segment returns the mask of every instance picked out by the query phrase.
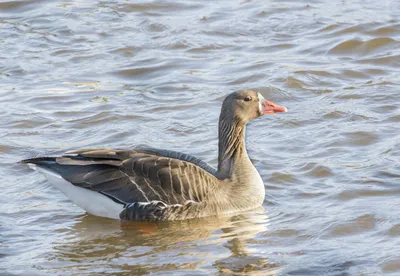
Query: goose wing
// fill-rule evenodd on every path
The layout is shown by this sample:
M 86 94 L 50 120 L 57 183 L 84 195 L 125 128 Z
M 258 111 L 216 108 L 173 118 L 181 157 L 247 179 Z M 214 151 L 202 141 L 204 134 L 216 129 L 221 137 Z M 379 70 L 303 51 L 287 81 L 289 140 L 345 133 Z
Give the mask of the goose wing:
M 214 189 L 218 181 L 214 174 L 216 170 L 194 157 L 176 152 L 152 149 L 132 150 L 89 149 L 68 152 L 66 155 L 52 159 L 31 159 L 24 162 L 29 163 L 35 163 L 56 172 L 68 181 L 77 186 L 99 192 L 124 205 L 141 202 L 161 202 L 167 205 L 182 204 L 189 202 L 201 202 L 205 200 L 210 191 Z

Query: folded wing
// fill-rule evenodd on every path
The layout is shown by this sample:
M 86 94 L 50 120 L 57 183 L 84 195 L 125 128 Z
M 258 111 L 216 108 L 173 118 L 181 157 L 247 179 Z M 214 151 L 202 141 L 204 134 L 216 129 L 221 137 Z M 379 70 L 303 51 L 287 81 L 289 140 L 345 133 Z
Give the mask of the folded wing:
M 71 151 L 64 156 L 55 158 L 55 162 L 48 162 L 47 166 L 61 175 L 66 180 L 77 186 L 99 192 L 120 203 L 127 204 L 137 202 L 145 202 L 160 201 L 167 205 L 182 204 L 189 202 L 203 202 L 214 189 L 218 181 L 213 174 L 216 170 L 194 157 L 176 152 L 158 151 L 153 149 L 145 150 L 113 150 L 109 149 L 95 150 L 89 150 Z

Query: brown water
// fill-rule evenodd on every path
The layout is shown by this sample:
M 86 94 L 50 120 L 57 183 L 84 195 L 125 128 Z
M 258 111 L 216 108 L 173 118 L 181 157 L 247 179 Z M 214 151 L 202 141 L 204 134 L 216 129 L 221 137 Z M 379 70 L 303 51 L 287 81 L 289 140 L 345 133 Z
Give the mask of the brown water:
M 0 275 L 7 275 L 256 275 L 400 275 L 400 2 L 395 0 L 377 1 L 147 1 L 135 4 L 128 1 L 27 1 L 0 1 L 0 186 Z M 266 198 L 263 208 L 227 219 L 155 224 L 126 223 L 90 216 L 73 204 L 35 172 L 15 162 L 21 159 L 45 154 L 52 155 L 76 148 L 93 147 L 131 148 L 135 145 L 146 145 L 191 153 L 215 165 L 217 156 L 217 120 L 221 103 L 226 94 L 242 88 L 256 88 L 268 99 L 288 107 L 289 113 L 263 117 L 250 124 L 248 131 L 248 152 L 265 182 Z

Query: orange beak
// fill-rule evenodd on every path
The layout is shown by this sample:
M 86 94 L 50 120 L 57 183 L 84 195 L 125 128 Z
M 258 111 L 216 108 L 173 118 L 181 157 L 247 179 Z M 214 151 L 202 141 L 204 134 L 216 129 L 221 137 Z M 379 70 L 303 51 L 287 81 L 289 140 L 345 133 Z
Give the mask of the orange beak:
M 287 108 L 283 106 L 281 106 L 267 100 L 264 100 L 262 104 L 262 113 L 265 114 L 273 114 L 279 112 L 287 112 Z

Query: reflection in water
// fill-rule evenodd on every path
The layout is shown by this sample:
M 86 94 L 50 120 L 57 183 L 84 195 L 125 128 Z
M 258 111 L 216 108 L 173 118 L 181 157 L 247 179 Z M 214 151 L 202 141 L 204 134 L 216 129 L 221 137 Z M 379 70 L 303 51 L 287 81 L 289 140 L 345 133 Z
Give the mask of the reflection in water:
M 210 263 L 222 273 L 239 274 L 251 274 L 268 275 L 277 269 L 277 265 L 269 264 L 266 257 L 259 256 L 251 251 L 247 242 L 259 234 L 267 231 L 268 218 L 263 207 L 250 212 L 223 218 L 216 217 L 185 221 L 173 222 L 122 222 L 86 215 L 78 217 L 78 221 L 68 232 L 64 243 L 55 246 L 55 253 L 47 257 L 47 259 L 55 258 L 62 264 L 67 264 L 56 269 L 80 271 L 93 271 L 100 263 L 104 271 L 119 274 L 130 273 L 145 274 L 151 272 L 155 272 L 175 270 L 201 270 L 204 265 Z
M 268 258 L 253 255 L 248 249 L 246 244 L 246 240 L 240 237 L 236 237 L 228 241 L 225 246 L 227 248 L 233 253 L 228 257 L 217 260 L 214 263 L 214 267 L 218 269 L 222 273 L 227 273 L 230 275 L 236 275 L 240 274 L 249 275 L 275 275 L 279 268 L 278 264 L 269 263 Z

